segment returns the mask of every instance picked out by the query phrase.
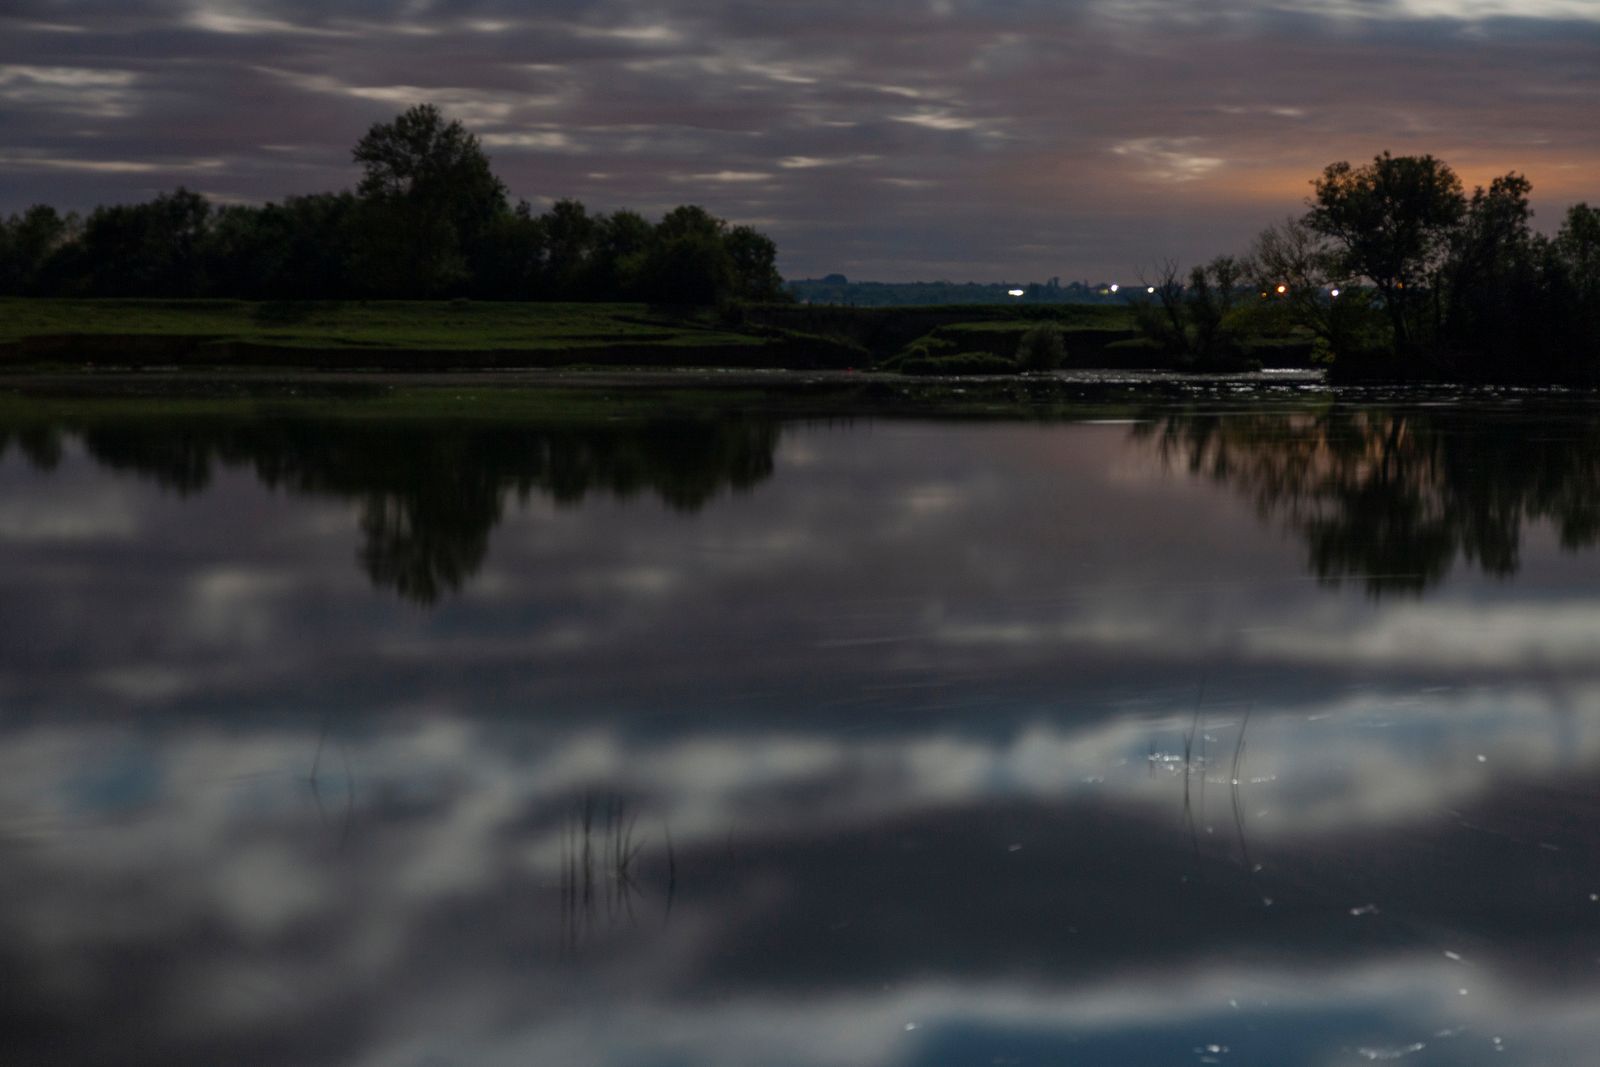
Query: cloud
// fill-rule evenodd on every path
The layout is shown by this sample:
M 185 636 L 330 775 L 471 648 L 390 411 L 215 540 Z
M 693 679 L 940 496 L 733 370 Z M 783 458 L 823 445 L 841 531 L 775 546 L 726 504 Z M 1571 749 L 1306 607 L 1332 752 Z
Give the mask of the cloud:
M 64 66 L 46 67 L 23 64 L 0 65 L 0 100 L 13 107 L 47 113 L 109 119 L 123 117 L 131 112 L 137 76 L 133 71 Z
M 980 124 L 975 120 L 958 116 L 945 109 L 928 109 L 911 113 L 890 116 L 892 121 L 923 127 L 928 129 L 944 131 L 961 131 L 977 128 Z
M 187 24 L 204 31 L 223 34 L 247 36 L 264 35 L 295 35 L 336 37 L 353 35 L 353 31 L 321 28 L 279 19 L 255 17 L 233 10 L 202 6 L 190 12 L 186 20 Z
M 740 184 L 765 182 L 774 177 L 771 173 L 760 171 L 737 171 L 726 170 L 713 172 L 675 176 L 674 180 L 686 182 L 704 182 L 718 184 Z
M 511 133 L 485 133 L 481 138 L 482 143 L 488 148 L 499 148 L 503 147 L 545 149 L 564 149 L 574 147 L 574 143 L 568 134 L 559 130 L 546 130 Z
M 1600 19 L 1600 11 L 1586 0 L 1394 0 L 1391 11 L 1405 17 L 1473 21 L 1491 19 L 1554 19 L 1593 20 Z
M 140 160 L 52 158 L 47 156 L 17 154 L 13 155 L 0 155 L 0 165 L 25 171 L 32 170 L 79 172 L 102 174 L 153 174 L 174 175 L 198 171 L 218 171 L 226 165 L 226 160 L 216 159 L 147 161 Z
M 662 44 L 675 43 L 681 39 L 681 34 L 670 26 L 661 24 L 613 27 L 579 26 L 573 28 L 573 32 L 580 37 L 607 39 L 654 44 Z
M 1114 144 L 1110 150 L 1116 155 L 1126 157 L 1134 161 L 1140 176 L 1160 182 L 1179 183 L 1200 179 L 1225 166 L 1227 161 L 1219 157 L 1202 155 L 1192 150 L 1201 139 L 1193 137 L 1178 138 L 1141 138 Z
M 1241 247 L 1263 223 L 1298 209 L 1310 178 L 1334 158 L 1363 159 L 1384 149 L 1432 152 L 1456 164 L 1472 184 L 1515 166 L 1532 176 L 1542 223 L 1567 201 L 1599 198 L 1600 141 L 1585 109 L 1600 87 L 1593 56 L 1600 39 L 1594 5 L 1558 0 L 1398 0 L 1381 3 L 1226 3 L 1199 16 L 1167 0 L 1130 4 L 844 3 L 747 7 L 706 0 L 551 2 L 536 13 L 508 2 L 409 4 L 376 0 L 331 6 L 293 0 L 246 3 L 102 3 L 74 8 L 26 0 L 8 10 L 0 45 L 0 134 L 11 149 L 3 211 L 49 196 L 70 209 L 146 195 L 176 175 L 161 159 L 226 160 L 206 186 L 230 198 L 258 200 L 350 184 L 349 147 L 367 126 L 418 100 L 433 100 L 486 136 L 513 194 L 533 199 L 575 196 L 602 210 L 628 206 L 658 212 L 679 202 L 682 175 L 766 173 L 786 160 L 852 160 L 850 166 L 783 166 L 803 178 L 752 196 L 755 182 L 707 182 L 706 207 L 736 220 L 769 219 L 786 273 L 887 277 L 1118 277 L 1156 258 L 1199 259 Z M 47 176 L 19 159 L 80 160 Z M 304 145 L 293 167 L 260 144 Z

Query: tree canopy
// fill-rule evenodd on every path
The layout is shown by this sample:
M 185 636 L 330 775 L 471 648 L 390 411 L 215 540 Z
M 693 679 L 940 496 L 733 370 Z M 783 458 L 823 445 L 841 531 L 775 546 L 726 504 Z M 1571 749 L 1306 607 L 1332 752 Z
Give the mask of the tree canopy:
M 1553 239 L 1532 230 L 1531 181 L 1517 172 L 1506 173 L 1468 194 L 1450 166 L 1431 156 L 1397 156 L 1384 152 L 1367 165 L 1333 162 L 1313 182 L 1306 213 L 1262 230 L 1240 272 L 1255 283 L 1243 303 L 1226 299 L 1233 286 L 1197 267 L 1185 286 L 1172 265 L 1139 315 L 1147 334 L 1170 349 L 1203 351 L 1229 345 L 1245 334 L 1302 331 L 1314 337 L 1339 371 L 1360 375 L 1600 382 L 1600 211 L 1576 204 Z
M 432 105 L 422 103 L 368 129 L 351 151 L 362 173 L 354 191 L 293 196 L 276 203 L 215 207 L 203 195 L 181 188 L 146 203 L 98 207 L 84 219 L 41 204 L 0 220 L 0 295 L 197 297 L 210 296 L 262 299 L 469 297 L 533 300 L 630 300 L 691 304 L 783 298 L 774 242 L 749 227 L 733 226 L 696 205 L 676 208 L 655 224 L 633 211 L 595 214 L 573 199 L 556 199 L 540 214 L 525 200 L 514 205 L 477 137 Z
M 1380 292 L 1394 328 L 1396 344 L 1403 349 L 1411 342 L 1408 312 L 1421 288 L 1434 279 L 1451 249 L 1452 237 L 1468 208 L 1460 180 L 1448 166 L 1430 155 L 1395 157 L 1386 152 L 1360 168 L 1343 161 L 1330 164 L 1314 184 L 1315 192 L 1305 222 L 1312 230 L 1333 240 L 1343 272 L 1367 277 Z

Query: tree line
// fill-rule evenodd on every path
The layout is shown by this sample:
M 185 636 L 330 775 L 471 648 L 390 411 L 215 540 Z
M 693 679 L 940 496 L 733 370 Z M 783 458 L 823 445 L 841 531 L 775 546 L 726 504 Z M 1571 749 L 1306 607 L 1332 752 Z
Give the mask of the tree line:
M 748 226 L 733 226 L 697 206 L 680 206 L 653 223 L 637 212 L 592 213 L 577 200 L 563 199 L 539 213 L 525 200 L 514 205 L 475 135 L 431 105 L 419 105 L 369 129 L 352 150 L 363 173 L 356 190 L 295 196 L 262 205 L 218 205 L 183 187 L 143 203 L 97 207 L 85 217 L 40 204 L 0 220 L 0 295 L 115 297 L 286 299 L 467 297 L 512 300 L 640 300 L 668 304 L 710 304 L 733 300 L 771 300 L 783 297 L 774 241 Z
M 1111 291 L 1110 284 L 1073 281 L 1064 284 L 1056 277 L 1045 282 L 1013 283 L 1009 282 L 989 283 L 939 281 L 921 282 L 873 282 L 852 281 L 842 274 L 830 274 L 818 279 L 800 279 L 789 281 L 786 286 L 789 293 L 802 303 L 870 308 L 966 305 L 1002 305 L 1025 306 L 1074 304 L 1122 304 L 1122 298 Z
M 1386 152 L 1367 164 L 1331 163 L 1315 181 L 1306 213 L 1263 230 L 1246 256 L 1220 256 L 1185 273 L 1166 263 L 1136 299 L 1136 314 L 1146 334 L 1172 353 L 1197 366 L 1236 359 L 1250 335 L 1295 328 L 1312 336 L 1337 367 L 1361 373 L 1538 380 L 1600 379 L 1600 209 L 1581 203 L 1570 207 L 1554 237 L 1532 231 L 1528 178 L 1511 172 L 1468 194 L 1453 169 L 1430 155 L 1396 157 Z

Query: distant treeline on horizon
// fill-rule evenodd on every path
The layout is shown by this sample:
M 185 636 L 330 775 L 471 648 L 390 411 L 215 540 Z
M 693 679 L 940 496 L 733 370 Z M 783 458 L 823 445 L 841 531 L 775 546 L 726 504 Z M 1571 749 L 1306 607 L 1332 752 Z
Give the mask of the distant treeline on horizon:
M 353 150 L 364 172 L 356 190 L 293 196 L 266 205 L 214 205 L 203 195 L 181 188 L 144 203 L 97 207 L 84 218 L 43 204 L 0 219 L 0 296 L 291 299 L 468 297 L 517 300 L 636 301 L 690 305 L 785 298 L 773 241 L 748 226 L 733 226 L 696 206 L 680 206 L 655 223 L 635 212 L 591 213 L 579 201 L 563 199 L 539 214 L 524 200 L 513 206 L 475 136 L 428 104 L 373 126 Z
M 1123 302 L 1123 297 L 1111 283 L 1076 281 L 1063 285 L 1058 278 L 1024 284 L 935 281 L 931 282 L 887 282 L 851 281 L 844 275 L 835 273 L 816 279 L 793 280 L 786 283 L 787 292 L 802 303 L 865 307 L 926 306 L 972 304 L 1110 304 Z

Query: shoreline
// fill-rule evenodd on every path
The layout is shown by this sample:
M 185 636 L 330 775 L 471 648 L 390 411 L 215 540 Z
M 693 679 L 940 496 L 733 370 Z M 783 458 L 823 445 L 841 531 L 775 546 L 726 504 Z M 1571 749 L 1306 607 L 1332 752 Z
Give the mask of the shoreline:
M 544 370 L 459 370 L 434 373 L 338 370 L 295 373 L 256 369 L 42 370 L 0 372 L 0 421 L 25 422 L 94 417 L 137 409 L 154 416 L 195 417 L 252 413 L 267 417 L 565 422 L 694 419 L 737 417 L 789 419 L 909 418 L 1043 421 L 1088 418 L 1133 418 L 1153 409 L 1192 405 L 1221 412 L 1240 408 L 1461 403 L 1594 403 L 1600 392 L 1573 388 L 1410 384 L 1332 384 L 1323 370 L 1275 371 L 1206 375 L 1156 371 L 1075 371 L 984 377 L 914 377 L 882 372 L 685 368 L 561 368 Z

